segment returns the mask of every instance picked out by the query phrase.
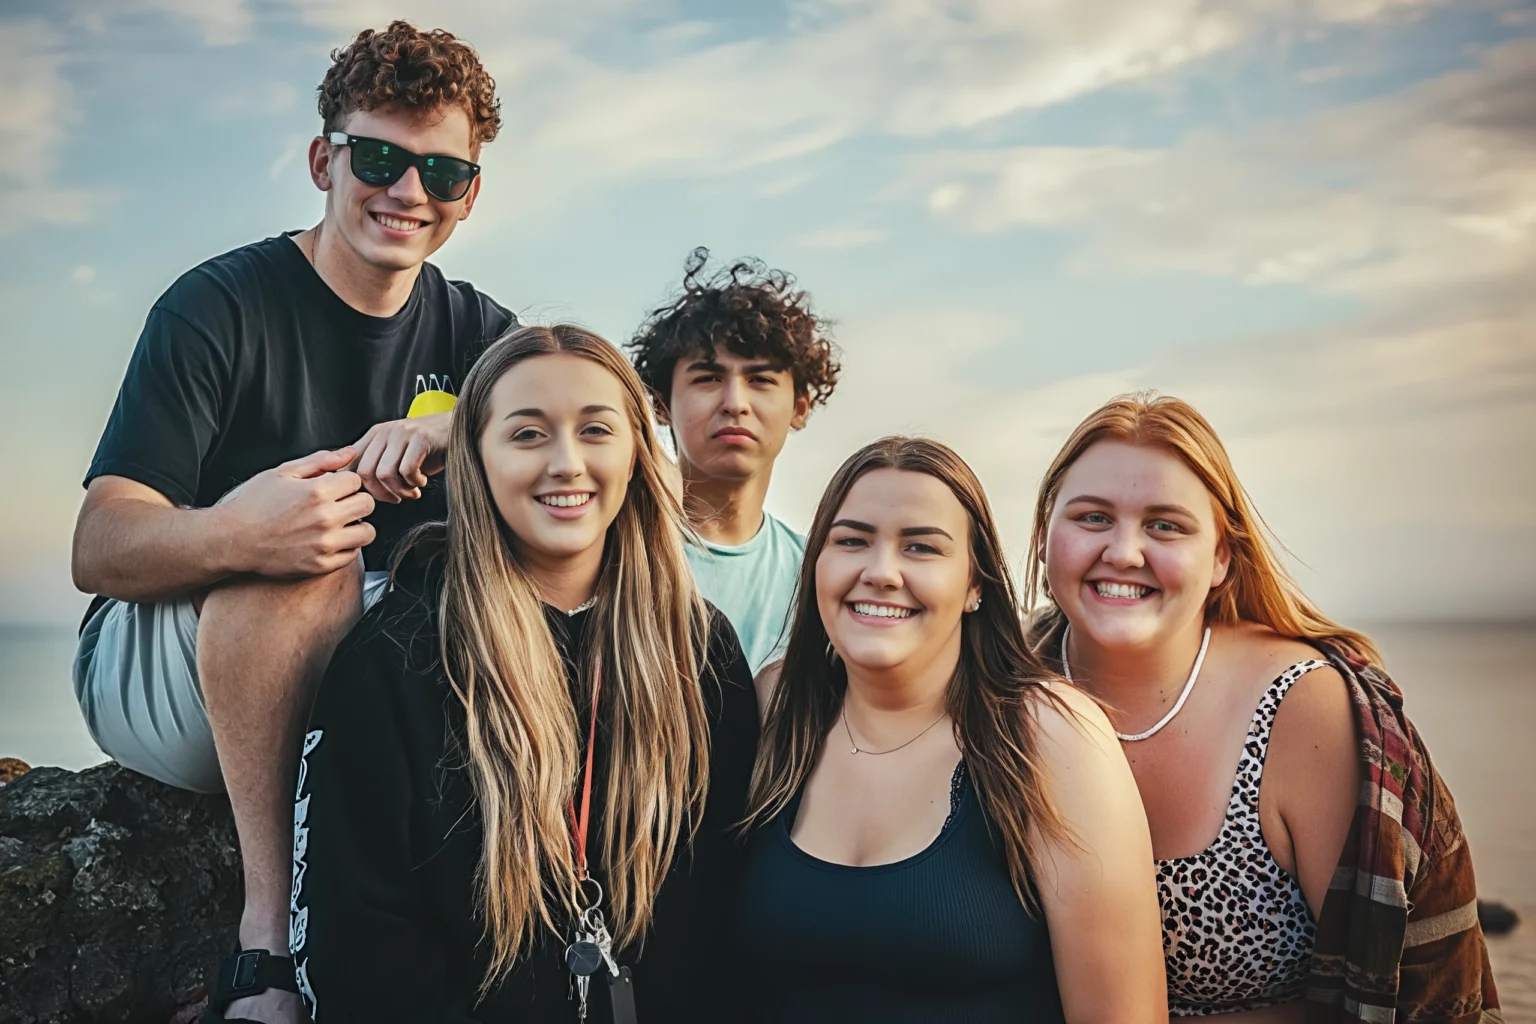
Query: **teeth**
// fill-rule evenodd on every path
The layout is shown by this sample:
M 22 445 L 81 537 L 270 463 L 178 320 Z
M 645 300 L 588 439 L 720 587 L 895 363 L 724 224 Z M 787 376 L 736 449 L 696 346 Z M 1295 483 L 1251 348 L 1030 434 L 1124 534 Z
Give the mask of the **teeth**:
M 539 502 L 552 507 L 574 507 L 583 505 L 592 499 L 592 494 L 559 495 L 552 495 L 540 496 L 535 499 Z
M 1153 588 L 1139 585 L 1096 581 L 1092 584 L 1099 596 L 1114 598 L 1141 598 L 1151 593 Z
M 422 225 L 418 222 L 398 219 L 379 214 L 372 214 L 381 224 L 395 230 L 408 231 L 414 231 Z
M 916 613 L 914 609 L 896 607 L 869 603 L 855 602 L 852 609 L 858 614 L 874 617 L 901 618 L 907 618 Z

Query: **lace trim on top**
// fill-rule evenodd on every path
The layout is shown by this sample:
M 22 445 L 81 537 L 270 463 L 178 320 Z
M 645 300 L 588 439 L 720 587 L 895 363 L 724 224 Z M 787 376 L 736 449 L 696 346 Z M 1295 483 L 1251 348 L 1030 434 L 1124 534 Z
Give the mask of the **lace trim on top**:
M 967 784 L 968 776 L 966 762 L 962 759 L 957 764 L 952 775 L 950 789 L 949 812 L 941 828 L 941 834 L 949 829 L 959 811 L 962 804 Z

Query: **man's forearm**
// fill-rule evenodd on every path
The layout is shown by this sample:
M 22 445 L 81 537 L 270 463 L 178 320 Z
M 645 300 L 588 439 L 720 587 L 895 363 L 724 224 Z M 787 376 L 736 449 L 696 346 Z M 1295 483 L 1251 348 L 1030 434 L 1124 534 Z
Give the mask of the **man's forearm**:
M 82 512 L 76 530 L 73 554 L 74 585 L 84 592 L 135 602 L 162 601 L 201 591 L 241 571 L 233 556 L 235 547 L 226 531 L 221 530 L 217 508 L 187 509 L 130 498 L 113 498 L 91 503 Z

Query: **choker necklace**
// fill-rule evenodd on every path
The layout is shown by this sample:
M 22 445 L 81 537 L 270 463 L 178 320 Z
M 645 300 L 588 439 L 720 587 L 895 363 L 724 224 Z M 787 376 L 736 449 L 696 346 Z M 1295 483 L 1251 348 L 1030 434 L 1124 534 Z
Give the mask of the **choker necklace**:
M 1202 642 L 1189 677 L 1176 702 L 1163 718 L 1146 731 L 1135 734 L 1127 734 L 1116 731 L 1117 738 L 1125 742 L 1133 742 L 1148 739 L 1164 728 L 1179 712 L 1185 703 L 1197 679 L 1205 657 L 1211 635 L 1211 629 L 1207 626 L 1204 631 Z M 1067 645 L 1070 634 L 1070 625 L 1064 630 L 1061 646 L 1061 662 L 1063 666 L 1065 678 L 1070 682 L 1074 682 L 1067 656 Z
M 840 713 L 851 747 L 850 754 L 862 754 L 877 756 L 895 752 L 913 743 L 929 731 L 947 716 L 947 710 L 921 731 L 900 745 L 881 751 L 876 751 L 860 748 L 852 735 L 844 708 Z

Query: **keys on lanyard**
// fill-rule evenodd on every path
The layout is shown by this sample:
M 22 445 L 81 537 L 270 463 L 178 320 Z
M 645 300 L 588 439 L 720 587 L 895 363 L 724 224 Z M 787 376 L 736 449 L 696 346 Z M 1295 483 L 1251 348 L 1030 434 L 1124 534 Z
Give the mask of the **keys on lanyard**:
M 572 977 L 572 996 L 578 1000 L 578 1021 L 585 1022 L 588 1015 L 588 999 L 592 976 L 605 967 L 616 980 L 621 974 L 612 954 L 612 941 L 600 907 L 603 895 L 602 886 L 587 873 L 586 850 L 589 826 L 596 725 L 601 678 L 600 663 L 595 671 L 579 813 L 573 802 L 569 810 L 577 876 L 576 901 L 581 907 L 574 940 L 567 948 L 565 958 Z M 596 892 L 588 903 L 589 887 Z
M 589 990 L 593 976 L 605 969 L 614 980 L 620 978 L 620 970 L 612 954 L 612 938 L 607 929 L 601 909 L 594 905 L 582 914 L 576 938 L 567 948 L 565 956 L 567 966 L 572 975 L 572 996 L 578 1000 L 578 1021 L 587 1020 Z

